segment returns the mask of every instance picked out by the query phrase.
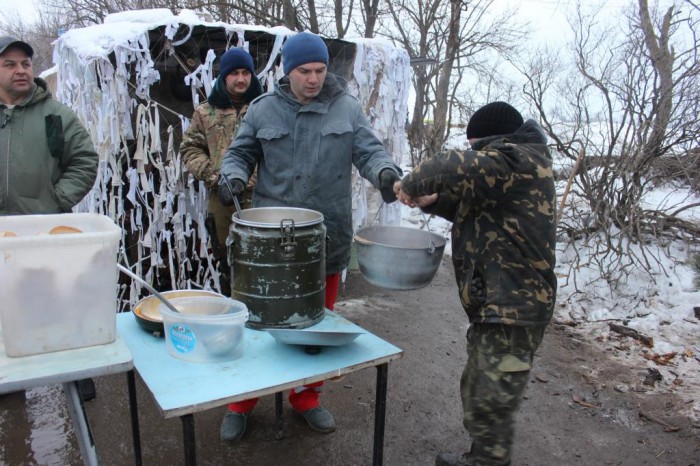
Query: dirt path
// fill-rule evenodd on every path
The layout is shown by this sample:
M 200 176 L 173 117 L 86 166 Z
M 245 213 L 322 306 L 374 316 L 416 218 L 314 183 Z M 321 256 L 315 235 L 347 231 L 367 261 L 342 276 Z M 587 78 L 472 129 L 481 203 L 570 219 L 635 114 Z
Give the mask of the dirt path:
M 682 415 L 684 402 L 674 393 L 641 392 L 647 370 L 621 364 L 610 354 L 581 339 L 570 327 L 552 324 L 538 355 L 530 386 L 518 416 L 514 466 L 605 465 L 700 465 L 700 428 Z M 404 357 L 390 364 L 384 463 L 389 466 L 432 465 L 439 450 L 466 450 L 470 442 L 462 426 L 458 382 L 465 360 L 465 335 L 468 323 L 460 307 L 450 266 L 444 266 L 429 287 L 411 292 L 391 292 L 368 285 L 356 271 L 349 275 L 337 312 L 405 350 Z M 238 446 L 222 445 L 217 434 L 224 407 L 195 415 L 199 465 L 371 465 L 376 370 L 366 369 L 325 385 L 323 403 L 336 415 L 338 430 L 329 436 L 314 433 L 285 406 L 285 438 L 275 441 L 273 398 L 263 398 L 251 417 L 246 437 Z M 126 376 L 122 375 L 97 379 L 98 399 L 87 404 L 101 465 L 132 464 Z M 141 382 L 137 385 L 145 465 L 183 465 L 182 428 L 179 419 L 163 420 Z M 28 454 L 6 454 L 30 446 L 26 429 L 14 434 L 10 429 L 22 414 L 8 407 L 12 397 L 0 397 L 0 464 L 16 465 L 7 458 L 29 458 Z M 60 457 L 73 464 L 77 455 L 74 449 Z M 67 418 L 58 418 L 58 428 L 69 431 Z

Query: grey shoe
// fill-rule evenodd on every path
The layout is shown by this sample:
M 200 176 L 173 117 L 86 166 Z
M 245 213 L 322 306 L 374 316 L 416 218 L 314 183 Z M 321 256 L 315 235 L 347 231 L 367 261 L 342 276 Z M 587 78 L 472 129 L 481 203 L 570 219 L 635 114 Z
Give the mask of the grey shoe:
M 329 433 L 335 431 L 336 427 L 335 421 L 333 415 L 327 410 L 320 406 L 306 411 L 295 411 L 306 420 L 309 426 L 314 430 L 324 433 Z
M 435 466 L 472 466 L 476 465 L 473 458 L 469 452 L 463 453 L 441 452 L 436 458 Z
M 222 441 L 235 442 L 241 439 L 245 432 L 247 415 L 240 413 L 229 411 L 224 417 L 220 429 L 220 437 Z

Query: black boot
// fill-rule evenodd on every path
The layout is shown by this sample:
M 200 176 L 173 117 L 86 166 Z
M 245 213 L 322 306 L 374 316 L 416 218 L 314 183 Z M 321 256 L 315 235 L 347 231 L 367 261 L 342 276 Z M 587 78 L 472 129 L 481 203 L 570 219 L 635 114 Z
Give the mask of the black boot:
M 82 379 L 77 381 L 79 392 L 83 401 L 90 401 L 96 398 L 96 390 L 94 382 L 91 378 L 86 379 Z

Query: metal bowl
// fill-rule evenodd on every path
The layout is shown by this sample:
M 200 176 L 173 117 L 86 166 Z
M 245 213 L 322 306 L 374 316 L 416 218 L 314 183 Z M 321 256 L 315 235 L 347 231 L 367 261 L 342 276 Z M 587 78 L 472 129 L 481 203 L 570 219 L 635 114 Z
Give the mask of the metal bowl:
M 396 290 L 411 290 L 421 288 L 428 285 L 432 280 L 438 269 L 446 246 L 446 239 L 438 234 L 423 230 L 398 226 L 376 226 L 361 229 L 356 233 L 355 238 L 357 257 L 361 273 L 367 281 L 376 286 Z
M 307 346 L 342 346 L 352 342 L 364 332 L 346 331 L 296 329 L 274 329 L 266 328 L 265 330 L 279 342 L 287 344 Z
M 137 302 L 133 310 L 134 317 L 139 325 L 144 329 L 159 336 L 163 336 L 164 327 L 162 316 L 160 312 L 161 301 L 155 296 L 148 296 Z M 169 300 L 173 298 L 186 297 L 199 297 L 203 296 L 216 297 L 223 297 L 223 295 L 211 291 L 201 290 L 173 290 L 160 293 L 164 298 Z

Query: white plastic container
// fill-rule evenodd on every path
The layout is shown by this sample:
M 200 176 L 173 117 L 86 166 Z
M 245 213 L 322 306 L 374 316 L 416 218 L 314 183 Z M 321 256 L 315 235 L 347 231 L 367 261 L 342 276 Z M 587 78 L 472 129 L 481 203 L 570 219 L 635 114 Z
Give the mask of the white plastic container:
M 167 300 L 180 312 L 174 312 L 161 303 L 160 310 L 163 319 L 167 350 L 173 357 L 192 362 L 220 362 L 233 360 L 242 356 L 244 348 L 244 325 L 248 318 L 248 309 L 244 303 L 225 297 L 209 297 L 204 296 L 175 298 Z
M 112 343 L 116 337 L 117 286 L 117 256 L 121 230 L 109 217 L 86 212 L 48 215 L 0 216 L 0 232 L 13 232 L 14 237 L 0 237 L 0 282 L 2 286 L 2 302 L 0 306 L 0 317 L 5 348 L 8 356 L 17 357 Z M 58 226 L 76 227 L 82 232 L 65 234 L 47 234 L 51 229 Z

